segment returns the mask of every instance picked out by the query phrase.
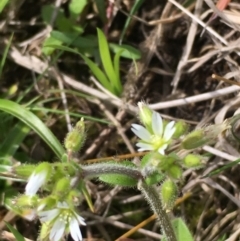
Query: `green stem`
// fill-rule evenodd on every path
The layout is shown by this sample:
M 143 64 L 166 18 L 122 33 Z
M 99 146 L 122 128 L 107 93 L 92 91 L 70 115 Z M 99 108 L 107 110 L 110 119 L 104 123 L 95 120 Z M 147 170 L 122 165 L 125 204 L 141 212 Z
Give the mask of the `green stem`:
M 161 227 L 164 232 L 165 236 L 166 234 L 167 241 L 177 241 L 171 222 L 167 214 L 163 208 L 162 205 L 159 195 L 154 187 L 148 185 L 142 181 L 140 181 L 138 185 L 139 190 L 141 190 L 141 191 L 147 200 L 151 208 L 156 215 Z

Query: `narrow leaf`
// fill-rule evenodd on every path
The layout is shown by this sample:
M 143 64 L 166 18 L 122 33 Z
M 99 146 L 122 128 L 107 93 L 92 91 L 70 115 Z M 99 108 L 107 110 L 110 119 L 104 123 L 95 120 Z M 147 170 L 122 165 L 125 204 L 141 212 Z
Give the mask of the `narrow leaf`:
M 121 93 L 119 89 L 116 87 L 118 86 L 117 82 L 116 78 L 117 80 L 116 74 L 114 70 L 113 65 L 110 54 L 108 43 L 106 38 L 103 32 L 99 29 L 97 29 L 99 46 L 99 50 L 101 58 L 102 63 L 106 74 L 113 87 L 115 87 L 116 90 L 117 88 L 118 93 L 116 94 L 120 94 Z
M 9 224 L 10 223 L 5 222 L 6 225 L 11 232 L 15 237 L 17 241 L 25 241 L 25 239 L 14 227 Z
M 50 148 L 54 151 L 58 158 L 62 158 L 61 157 L 64 153 L 65 152 L 62 146 L 58 140 L 53 134 L 39 118 L 31 112 L 22 106 L 12 101 L 8 100 L 0 99 L 0 110 L 1 110 L 10 114 L 16 117 L 32 129 L 48 144 Z
M 1 144 L 0 146 L 1 158 L 3 158 L 7 156 L 13 156 L 20 145 L 30 130 L 31 129 L 22 122 L 18 122 L 10 131 L 7 136 Z
M 130 11 L 130 13 L 127 19 L 123 28 L 123 30 L 121 34 L 119 42 L 121 43 L 122 42 L 127 29 L 131 21 L 132 17 L 132 15 L 134 15 L 138 10 L 141 6 L 143 4 L 144 0 L 136 0 Z

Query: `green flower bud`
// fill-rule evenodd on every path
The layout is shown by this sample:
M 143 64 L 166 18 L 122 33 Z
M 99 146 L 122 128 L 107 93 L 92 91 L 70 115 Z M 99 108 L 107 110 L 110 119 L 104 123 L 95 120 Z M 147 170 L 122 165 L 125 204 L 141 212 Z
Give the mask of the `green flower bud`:
M 21 201 L 21 202 L 23 205 L 24 206 L 17 205 L 17 198 L 14 200 L 10 199 L 6 199 L 5 202 L 6 207 L 10 210 L 14 211 L 17 214 L 30 221 L 34 220 L 36 217 L 36 213 L 35 209 L 30 206 L 26 205 L 29 201 L 30 204 L 32 202 L 26 199 L 24 200 L 23 201 L 24 197 Z M 34 199 L 33 197 L 32 201 Z
M 13 200 L 12 199 L 12 204 L 15 205 L 20 208 L 29 207 L 33 208 L 36 207 L 39 197 L 35 195 L 33 196 L 22 195 L 18 197 Z
M 73 129 L 73 130 L 68 133 L 65 139 L 64 144 L 65 147 L 67 151 L 71 153 L 72 152 L 78 152 L 83 145 L 85 141 L 86 137 L 84 120 L 82 117 L 81 119 L 76 125 Z
M 188 128 L 188 126 L 184 121 L 180 120 L 181 121 L 178 121 L 175 125 L 176 130 L 173 135 L 173 138 L 178 138 L 180 137 L 187 132 Z
M 45 210 L 54 208 L 57 204 L 58 200 L 58 197 L 55 195 L 50 195 L 46 197 L 39 201 L 37 209 L 37 211 L 42 211 L 44 208 Z
M 194 149 L 200 147 L 204 145 L 209 141 L 207 140 L 203 130 L 196 130 L 190 133 L 184 138 L 182 142 L 182 146 L 183 148 L 188 150 L 189 149 Z
M 171 164 L 177 163 L 175 162 L 179 160 L 179 157 L 173 152 L 168 155 L 162 156 L 161 160 L 159 162 L 158 169 L 160 169 L 162 171 L 166 171 L 173 165 Z
M 158 167 L 159 164 L 161 159 L 163 156 L 157 152 L 150 152 L 143 157 L 141 161 L 141 166 L 143 175 L 146 176 L 153 172 L 155 172 Z
M 168 168 L 167 172 L 170 177 L 176 179 L 178 179 L 182 177 L 182 172 L 183 174 L 182 168 L 178 165 L 172 165 Z
M 63 178 L 61 179 L 57 182 L 53 192 L 53 194 L 59 197 L 62 197 L 66 195 L 69 191 L 71 189 L 70 184 L 70 179 L 68 178 Z
M 183 161 L 183 165 L 187 168 L 198 168 L 202 167 L 202 165 L 201 161 L 202 157 L 200 155 L 188 154 L 188 155 L 184 157 Z
M 157 171 L 151 174 L 145 178 L 145 181 L 147 185 L 153 185 L 159 183 L 166 177 L 163 173 L 160 173 Z
M 36 167 L 36 165 L 31 165 L 25 164 L 27 165 L 21 165 L 13 167 L 12 168 L 12 173 L 16 174 L 18 177 L 27 178 L 31 175 L 33 171 Z
M 71 203 L 75 206 L 79 206 L 80 205 L 82 200 L 83 200 L 83 196 L 82 195 L 78 190 L 74 189 L 72 190 L 67 194 L 66 201 L 67 203 Z
M 166 180 L 165 180 L 161 186 L 161 198 L 163 206 L 166 210 L 170 210 L 174 207 L 175 201 L 177 197 L 177 187 L 175 183 L 172 180 L 168 179 Z
M 41 225 L 41 229 L 40 230 L 38 240 L 46 241 L 49 240 L 49 235 L 51 227 L 52 226 L 48 224 L 50 223 L 45 222 L 44 224 L 44 221 Z
M 138 102 L 139 112 L 139 117 L 141 121 L 148 131 L 152 132 L 152 118 L 153 110 L 150 109 L 146 104 L 142 102 Z
M 67 163 L 55 163 L 54 166 L 54 170 L 55 170 L 53 178 L 55 180 L 59 180 L 59 179 L 67 176 L 68 177 L 72 177 L 76 175 L 76 174 L 80 169 L 80 167 L 76 165 L 77 164 L 73 162 L 69 162 Z

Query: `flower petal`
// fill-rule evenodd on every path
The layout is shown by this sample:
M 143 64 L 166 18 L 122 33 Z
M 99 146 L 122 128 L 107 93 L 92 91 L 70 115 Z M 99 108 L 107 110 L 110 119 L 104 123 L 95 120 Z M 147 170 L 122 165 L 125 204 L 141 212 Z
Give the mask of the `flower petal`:
M 176 128 L 174 126 L 175 122 L 173 121 L 172 121 L 168 123 L 165 128 L 164 133 L 164 137 L 163 135 L 164 140 L 169 141 L 167 140 L 171 140 L 170 139 L 176 130 Z
M 168 145 L 166 144 L 162 145 L 158 150 L 158 151 L 161 155 L 165 155 L 165 149 L 166 149 Z
M 70 233 L 74 241 L 80 241 L 82 240 L 82 236 L 78 223 L 77 219 L 73 218 L 72 218 L 69 225 Z
M 57 219 L 52 228 L 50 234 L 50 240 L 57 241 L 59 241 L 62 237 L 64 233 L 65 229 L 65 222 L 61 219 Z
M 74 211 L 74 214 L 76 218 L 78 221 L 78 223 L 85 226 L 86 224 L 83 217 L 82 217 L 76 213 Z
M 151 137 L 151 136 L 147 129 L 140 125 L 136 124 L 132 124 L 132 128 L 131 129 L 137 137 L 138 137 L 142 140 L 146 141 L 146 142 L 150 141 Z
M 142 151 L 149 151 L 154 150 L 154 148 L 151 144 L 138 142 L 136 145 L 136 146 L 140 148 L 138 150 L 139 152 Z
M 36 194 L 39 189 L 44 183 L 46 179 L 47 174 L 48 173 L 44 171 L 36 174 L 34 172 L 30 177 L 27 184 L 25 189 L 25 193 L 26 195 L 30 195 L 31 196 Z
M 152 117 L 152 127 L 154 134 L 159 136 L 161 137 L 163 133 L 163 123 L 162 118 L 160 114 L 154 111 Z
M 38 213 L 39 219 L 42 221 L 40 222 L 45 222 L 50 221 L 57 217 L 59 215 L 60 211 L 59 209 L 51 209 L 53 210 L 43 211 L 42 211 Z

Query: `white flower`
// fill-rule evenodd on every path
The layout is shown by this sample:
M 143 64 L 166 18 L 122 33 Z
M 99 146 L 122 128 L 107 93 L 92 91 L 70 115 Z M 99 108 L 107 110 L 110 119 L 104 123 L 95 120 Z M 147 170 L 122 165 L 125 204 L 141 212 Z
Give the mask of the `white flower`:
M 176 129 L 174 126 L 175 122 L 173 121 L 169 122 L 163 129 L 163 121 L 160 114 L 154 111 L 153 112 L 152 116 L 151 131 L 150 128 L 146 129 L 146 128 L 140 125 L 136 124 L 132 124 L 132 128 L 131 129 L 137 137 L 138 136 L 141 140 L 135 146 L 139 147 L 138 151 L 157 151 L 161 154 L 164 155 L 167 147 L 170 142 L 170 140 L 174 133 Z
M 36 167 L 29 178 L 28 182 L 25 189 L 25 194 L 31 196 L 35 195 L 41 186 L 43 186 L 48 180 L 50 176 L 52 168 L 50 164 L 46 162 L 43 162 Z
M 51 210 L 39 212 L 39 217 L 41 222 L 48 222 L 48 225 L 52 225 L 51 230 L 49 235 L 49 239 L 52 241 L 58 241 L 63 237 L 64 233 L 65 232 L 69 230 L 72 237 L 74 241 L 81 241 L 82 239 L 82 235 L 80 230 L 79 225 L 86 225 L 83 218 L 70 208 L 68 204 L 64 202 L 65 203 L 58 203 L 57 208 Z
M 41 186 L 45 183 L 47 176 L 47 172 L 43 170 L 42 172 L 37 172 L 39 173 L 33 172 L 29 179 L 27 184 L 25 188 L 25 194 L 30 196 L 35 195 Z

